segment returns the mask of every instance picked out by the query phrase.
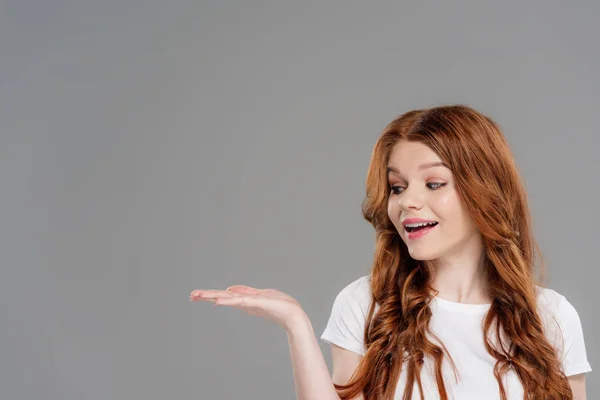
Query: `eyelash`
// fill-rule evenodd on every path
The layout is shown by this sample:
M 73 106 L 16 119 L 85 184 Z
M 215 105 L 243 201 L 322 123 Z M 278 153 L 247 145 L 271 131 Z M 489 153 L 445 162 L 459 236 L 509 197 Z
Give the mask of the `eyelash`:
M 430 188 L 430 190 L 434 191 L 437 190 L 446 185 L 446 183 L 432 182 L 428 183 L 427 185 L 433 184 L 431 185 L 436 185 L 436 188 L 434 189 Z M 394 191 L 396 188 L 400 188 L 402 186 L 392 186 L 391 188 L 392 194 L 396 194 L 397 195 L 401 194 L 401 192 L 399 193 L 394 192 Z

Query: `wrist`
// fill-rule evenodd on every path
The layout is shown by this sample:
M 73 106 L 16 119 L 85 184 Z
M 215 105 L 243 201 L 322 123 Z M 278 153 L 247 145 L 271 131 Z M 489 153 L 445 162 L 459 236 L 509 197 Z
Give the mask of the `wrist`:
M 301 332 L 305 332 L 307 329 L 312 331 L 312 325 L 306 313 L 300 310 L 291 315 L 291 316 L 285 325 L 284 328 L 288 336 L 291 336 Z

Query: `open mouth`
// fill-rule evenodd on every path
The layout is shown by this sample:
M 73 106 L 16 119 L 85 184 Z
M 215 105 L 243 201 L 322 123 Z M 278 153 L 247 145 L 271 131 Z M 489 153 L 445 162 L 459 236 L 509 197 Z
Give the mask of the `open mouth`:
M 437 225 L 439 223 L 435 222 L 429 222 L 427 223 L 423 223 L 407 225 L 405 226 L 405 230 L 410 233 L 415 232 L 417 232 Z

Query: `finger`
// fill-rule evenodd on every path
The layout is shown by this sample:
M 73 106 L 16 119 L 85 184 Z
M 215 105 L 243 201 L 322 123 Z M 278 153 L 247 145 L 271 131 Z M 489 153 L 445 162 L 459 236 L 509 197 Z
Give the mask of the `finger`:
M 207 294 L 213 293 L 217 291 L 215 290 L 205 290 L 195 289 L 197 290 L 193 290 L 190 294 L 190 297 L 201 297 Z
M 221 297 L 216 299 L 214 303 L 216 305 L 227 305 L 236 307 L 241 309 L 245 309 L 253 307 L 256 305 L 257 298 L 251 295 L 234 295 L 230 297 Z
M 251 287 L 244 285 L 232 285 L 234 286 L 229 286 L 226 290 L 231 292 L 243 294 L 257 294 L 261 292 L 261 290 L 256 288 Z
M 222 298 L 229 298 L 237 296 L 240 296 L 240 294 L 224 291 L 220 290 L 222 291 L 213 291 L 202 293 L 198 296 L 190 295 L 190 300 L 194 301 L 197 300 L 208 300 Z
M 217 306 L 229 306 L 234 308 L 239 309 L 249 314 L 259 316 L 265 316 L 263 308 L 264 306 L 260 304 L 262 299 L 260 296 L 248 295 L 241 295 L 230 298 L 220 298 L 215 300 L 214 305 Z
M 224 290 L 205 290 L 195 289 L 197 290 L 193 290 L 190 294 L 190 297 L 205 297 L 215 295 L 213 294 L 224 293 L 228 294 L 231 293 Z

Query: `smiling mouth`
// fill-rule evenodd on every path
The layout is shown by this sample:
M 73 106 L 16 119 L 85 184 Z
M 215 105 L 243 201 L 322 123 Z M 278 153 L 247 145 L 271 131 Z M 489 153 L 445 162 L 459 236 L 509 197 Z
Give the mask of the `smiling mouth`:
M 437 225 L 439 223 L 435 222 L 431 222 L 433 223 L 426 223 L 426 224 L 414 227 L 406 226 L 405 227 L 406 232 L 410 233 L 415 232 L 428 228 L 430 228 Z

